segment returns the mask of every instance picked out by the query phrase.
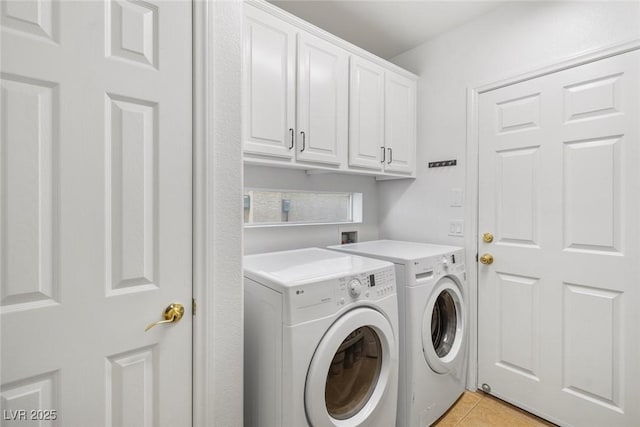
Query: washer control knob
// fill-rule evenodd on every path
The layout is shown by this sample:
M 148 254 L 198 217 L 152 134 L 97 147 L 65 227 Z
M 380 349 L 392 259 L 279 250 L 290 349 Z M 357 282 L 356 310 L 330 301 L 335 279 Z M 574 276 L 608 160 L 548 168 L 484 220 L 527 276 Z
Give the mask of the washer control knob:
M 443 257 L 442 260 L 442 265 L 444 269 L 444 270 L 448 270 L 449 266 L 449 261 L 447 257 Z
M 360 295 L 362 290 L 362 286 L 361 282 L 357 279 L 354 279 L 349 282 L 348 287 L 350 295 L 354 298 L 356 298 Z

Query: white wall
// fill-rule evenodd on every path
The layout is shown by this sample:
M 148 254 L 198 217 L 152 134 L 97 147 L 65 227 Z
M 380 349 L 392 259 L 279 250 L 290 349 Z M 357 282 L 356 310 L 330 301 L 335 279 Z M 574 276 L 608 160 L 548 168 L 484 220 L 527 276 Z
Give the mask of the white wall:
M 330 191 L 363 193 L 363 220 L 362 224 L 346 225 L 306 225 L 245 228 L 244 235 L 244 248 L 246 254 L 292 249 L 315 246 L 322 247 L 340 243 L 340 229 L 358 230 L 358 237 L 360 241 L 378 239 L 377 192 L 376 182 L 373 177 L 356 176 L 341 174 L 331 174 L 307 175 L 304 171 L 278 168 L 273 168 L 250 165 L 245 165 L 244 172 L 244 185 L 248 188 Z
M 380 237 L 459 245 L 464 245 L 463 238 L 448 236 L 448 220 L 453 219 L 464 219 L 464 207 L 449 207 L 449 189 L 465 187 L 466 101 L 466 88 L 489 83 L 559 61 L 585 51 L 640 37 L 640 2 L 515 2 L 507 3 L 472 21 L 395 58 L 393 62 L 421 76 L 418 85 L 418 128 L 417 177 L 415 181 L 388 181 L 379 183 L 379 205 Z M 428 161 L 458 159 L 458 166 L 433 169 L 426 168 Z

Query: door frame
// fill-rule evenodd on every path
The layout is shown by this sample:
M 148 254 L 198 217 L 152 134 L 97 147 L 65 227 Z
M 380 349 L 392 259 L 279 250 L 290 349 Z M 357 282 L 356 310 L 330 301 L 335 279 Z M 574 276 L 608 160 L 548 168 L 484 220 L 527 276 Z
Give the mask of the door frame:
M 243 377 L 243 365 L 242 228 L 242 175 L 241 128 L 242 0 L 221 2 L 209 0 L 190 0 L 192 5 L 193 43 L 192 123 L 193 129 L 193 290 L 194 308 L 192 344 L 192 426 L 242 425 Z
M 474 85 L 467 88 L 467 127 L 466 150 L 466 180 L 465 185 L 468 203 L 468 208 L 465 213 L 465 227 L 467 231 L 465 238 L 466 258 L 469 266 L 473 264 L 474 268 L 467 268 L 467 274 L 469 290 L 469 367 L 467 377 L 467 388 L 474 390 L 478 388 L 478 264 L 477 259 L 479 239 L 478 235 L 479 201 L 478 197 L 479 189 L 479 135 L 478 131 L 479 121 L 478 116 L 479 96 L 486 92 L 558 72 L 636 50 L 640 49 L 640 38 L 636 38 L 624 42 L 585 51 L 561 60 L 498 80 L 492 82 Z

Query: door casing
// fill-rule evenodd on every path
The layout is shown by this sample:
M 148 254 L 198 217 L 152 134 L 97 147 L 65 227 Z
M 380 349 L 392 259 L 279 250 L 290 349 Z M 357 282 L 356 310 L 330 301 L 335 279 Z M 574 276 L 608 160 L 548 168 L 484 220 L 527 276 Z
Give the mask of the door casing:
M 193 131 L 193 296 L 197 312 L 193 319 L 193 415 L 193 426 L 242 425 L 242 350 L 243 308 L 242 287 L 237 285 L 242 282 L 242 210 L 240 201 L 242 196 L 242 157 L 241 144 L 232 144 L 228 141 L 241 141 L 241 77 L 242 0 L 223 2 L 193 0 Z

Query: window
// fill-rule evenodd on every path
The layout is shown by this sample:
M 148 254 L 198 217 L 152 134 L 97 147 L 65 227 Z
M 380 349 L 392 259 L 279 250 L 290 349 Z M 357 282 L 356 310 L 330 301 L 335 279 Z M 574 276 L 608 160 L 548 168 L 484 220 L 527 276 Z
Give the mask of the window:
M 362 222 L 362 193 L 290 191 L 247 189 L 244 195 L 244 222 L 246 226 L 310 224 L 343 223 Z

